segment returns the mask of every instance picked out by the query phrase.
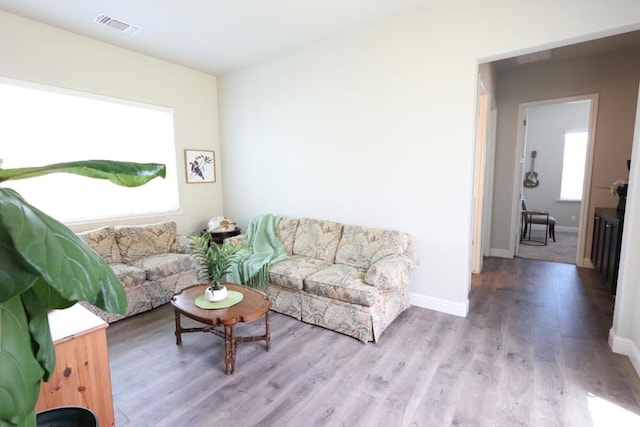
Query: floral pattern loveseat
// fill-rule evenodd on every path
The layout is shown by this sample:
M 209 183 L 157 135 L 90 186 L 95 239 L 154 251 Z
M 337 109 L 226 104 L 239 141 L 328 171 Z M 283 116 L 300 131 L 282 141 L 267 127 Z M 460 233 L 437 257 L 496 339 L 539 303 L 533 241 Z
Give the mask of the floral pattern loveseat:
M 173 294 L 192 284 L 197 283 L 195 261 L 188 252 L 185 236 L 177 235 L 176 222 L 162 222 L 155 224 L 107 227 L 81 233 L 77 235 L 108 263 L 122 283 L 127 297 L 127 311 L 125 315 L 120 315 L 103 311 L 86 303 L 81 303 L 109 323 L 159 306 L 168 302 Z
M 349 335 L 365 342 L 377 340 L 388 325 L 403 311 L 409 307 L 409 274 L 417 265 L 417 259 L 411 248 L 411 238 L 409 234 L 396 231 L 341 224 L 336 222 L 305 218 L 299 219 L 287 219 L 281 218 L 276 227 L 276 233 L 289 257 L 270 266 L 269 275 L 266 291 L 272 301 L 272 310 L 291 316 L 299 320 Z M 225 240 L 231 243 L 245 243 L 246 234 Z

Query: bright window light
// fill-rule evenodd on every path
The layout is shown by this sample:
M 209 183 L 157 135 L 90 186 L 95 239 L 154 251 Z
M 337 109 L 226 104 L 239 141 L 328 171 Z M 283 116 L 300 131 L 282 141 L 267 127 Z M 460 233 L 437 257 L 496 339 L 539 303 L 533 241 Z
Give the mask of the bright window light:
M 0 83 L 0 115 L 2 122 L 0 129 L 0 156 L 3 168 L 29 167 L 68 161 L 99 159 L 166 164 L 167 174 L 165 179 L 155 179 L 143 186 L 132 188 L 118 186 L 107 181 L 67 174 L 53 174 L 26 180 L 9 181 L 3 185 L 15 189 L 30 203 L 57 219 L 66 223 L 98 219 L 147 215 L 177 211 L 179 207 L 173 122 L 173 113 L 171 109 L 1 78 Z
M 562 174 L 560 199 L 568 201 L 582 201 L 583 183 L 585 168 L 588 136 L 588 132 L 567 132 L 565 134 L 563 164 Z

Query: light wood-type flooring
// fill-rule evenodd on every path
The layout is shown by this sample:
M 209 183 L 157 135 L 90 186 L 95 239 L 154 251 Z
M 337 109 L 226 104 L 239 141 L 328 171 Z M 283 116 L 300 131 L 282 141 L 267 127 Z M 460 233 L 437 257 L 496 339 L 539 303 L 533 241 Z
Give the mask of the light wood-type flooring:
M 173 311 L 170 305 L 112 324 L 107 331 L 117 426 L 451 426 L 640 426 L 640 381 L 627 357 L 611 353 L 606 340 L 612 319 L 613 301 L 603 290 L 597 272 L 566 264 L 517 259 L 486 258 L 484 274 L 473 275 L 469 314 L 465 319 L 413 306 L 407 310 L 385 331 L 378 344 L 366 343 L 272 312 L 272 351 L 265 352 L 264 342 L 239 344 L 235 375 L 224 375 L 222 339 L 210 334 L 200 333 L 184 334 L 182 346 L 175 345 Z M 256 334 L 264 327 L 261 321 L 237 327 L 236 334 Z

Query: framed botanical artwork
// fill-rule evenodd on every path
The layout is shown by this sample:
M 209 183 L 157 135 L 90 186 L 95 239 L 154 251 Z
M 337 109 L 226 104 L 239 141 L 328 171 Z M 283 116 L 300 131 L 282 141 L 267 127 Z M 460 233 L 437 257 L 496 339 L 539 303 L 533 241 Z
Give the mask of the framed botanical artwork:
M 215 156 L 214 151 L 184 149 L 186 178 L 187 183 L 212 183 L 216 181 L 215 160 Z

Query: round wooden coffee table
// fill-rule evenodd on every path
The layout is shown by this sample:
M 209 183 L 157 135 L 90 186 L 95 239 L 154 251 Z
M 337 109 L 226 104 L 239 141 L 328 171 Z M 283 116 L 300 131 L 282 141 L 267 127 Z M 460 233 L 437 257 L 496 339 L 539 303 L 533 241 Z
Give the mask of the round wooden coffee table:
M 197 285 L 191 286 L 172 296 L 171 303 L 175 310 L 175 326 L 176 344 L 181 346 L 182 340 L 181 333 L 198 332 L 210 332 L 224 339 L 225 345 L 225 362 L 226 374 L 233 374 L 235 370 L 236 344 L 246 342 L 265 341 L 267 352 L 270 348 L 270 335 L 269 310 L 271 303 L 266 294 L 245 286 L 227 283 L 228 290 L 243 293 L 243 299 L 238 303 L 228 308 L 216 309 L 205 309 L 197 307 L 195 303 L 196 298 L 204 293 L 207 285 Z M 239 322 L 251 322 L 263 317 L 265 321 L 265 335 L 260 336 L 242 337 L 235 336 L 234 327 Z M 181 314 L 196 321 L 206 325 L 202 327 L 181 328 Z

